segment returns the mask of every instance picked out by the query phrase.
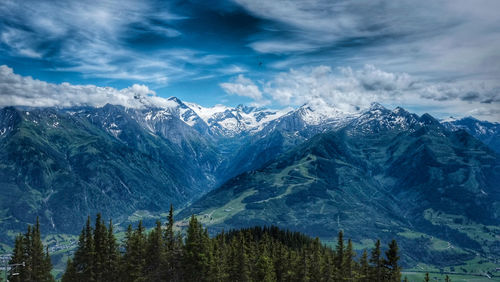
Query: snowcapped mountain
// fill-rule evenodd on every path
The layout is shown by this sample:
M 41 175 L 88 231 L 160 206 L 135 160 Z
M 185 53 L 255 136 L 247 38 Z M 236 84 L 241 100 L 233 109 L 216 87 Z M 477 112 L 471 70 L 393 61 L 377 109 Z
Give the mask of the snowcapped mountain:
M 500 123 L 496 123 L 485 121 L 481 121 L 476 119 L 472 117 L 466 117 L 461 119 L 450 118 L 442 121 L 443 126 L 452 131 L 463 130 L 467 131 L 467 132 L 483 142 L 496 152 L 500 153 Z
M 441 124 L 429 115 L 418 116 L 401 108 L 388 109 L 377 103 L 357 112 L 345 112 L 334 106 L 318 103 L 311 103 L 292 110 L 273 110 L 243 106 L 231 107 L 219 105 L 208 107 L 182 101 L 174 96 L 161 106 L 148 106 L 129 108 L 108 104 L 102 107 L 52 108 L 23 108 L 7 107 L 0 110 L 0 186 L 7 186 L 18 192 L 29 186 L 34 195 L 49 195 L 53 189 L 61 201 L 39 206 L 29 212 L 41 215 L 61 205 L 68 213 L 73 205 L 79 205 L 80 212 L 95 211 L 102 205 L 103 198 L 86 202 L 72 195 L 83 195 L 91 191 L 96 194 L 109 192 L 105 199 L 129 192 L 137 196 L 131 204 L 124 200 L 110 202 L 109 215 L 131 212 L 138 207 L 146 209 L 151 206 L 149 198 L 143 195 L 158 195 L 154 205 L 156 210 L 162 209 L 166 203 L 173 202 L 182 206 L 192 201 L 235 176 L 248 171 L 258 170 L 284 153 L 320 134 L 330 131 L 364 136 L 374 133 L 413 133 L 425 127 L 443 135 L 445 131 L 464 129 L 492 147 L 498 142 L 499 125 L 471 120 L 455 121 Z M 40 153 L 40 161 L 51 155 L 51 162 L 64 164 L 53 168 L 42 161 L 36 162 L 24 153 Z M 56 228 L 71 230 L 71 225 L 62 218 L 45 219 L 44 223 L 56 221 Z M 72 190 L 61 184 L 67 175 L 80 182 Z M 17 175 L 13 171 L 29 168 L 23 175 Z M 18 155 L 26 157 L 21 163 L 14 163 Z M 121 209 L 118 205 L 133 204 L 130 209 Z M 154 172 L 155 176 L 147 181 L 141 179 Z M 157 186 L 150 191 L 145 191 L 151 186 Z
M 209 126 L 214 134 L 221 136 L 226 136 L 233 137 L 237 135 L 252 133 L 259 131 L 268 123 L 286 114 L 287 110 L 270 110 L 262 108 L 251 107 L 240 105 L 234 108 L 221 105 L 217 105 L 213 107 L 205 107 L 192 103 L 185 103 Z
M 469 260 L 467 252 L 453 253 L 456 249 L 469 250 L 470 257 L 476 257 L 480 253 L 488 257 L 498 254 L 498 238 L 491 236 L 480 237 L 476 235 L 489 230 L 487 226 L 498 226 L 500 221 L 499 212 L 500 195 L 498 191 L 500 161 L 499 156 L 465 131 L 452 132 L 444 128 L 438 121 L 428 114 L 418 116 L 399 108 L 390 110 L 374 103 L 370 108 L 350 117 L 350 121 L 347 125 L 325 133 L 319 133 L 296 146 L 286 145 L 302 135 L 287 134 L 284 127 L 278 128 L 251 144 L 243 146 L 249 154 L 242 157 L 235 167 L 259 160 L 286 148 L 281 154 L 264 163 L 257 169 L 251 169 L 239 174 L 193 203 L 179 214 L 179 218 L 185 218 L 192 214 L 205 215 L 204 223 L 214 230 L 239 228 L 257 225 L 272 224 L 326 238 L 340 230 L 352 235 L 355 241 L 360 242 L 374 234 L 379 238 L 396 238 L 400 244 L 405 263 L 413 261 L 435 262 L 436 258 L 449 264 Z M 423 243 L 426 238 L 438 238 L 457 249 L 434 248 L 431 243 Z M 466 235 L 461 220 L 474 222 L 466 227 L 475 229 Z M 292 115 L 298 123 L 300 114 Z M 308 124 L 305 129 L 315 128 Z M 416 248 L 425 252 L 415 252 Z M 255 151 L 248 150 L 253 146 Z
M 420 116 L 409 112 L 400 107 L 390 110 L 377 103 L 373 103 L 369 108 L 354 112 L 344 112 L 331 105 L 317 104 L 306 104 L 266 124 L 262 130 L 256 132 L 244 141 L 244 145 L 239 147 L 225 170 L 225 175 L 235 176 L 246 171 L 258 169 L 268 162 L 273 160 L 282 154 L 319 134 L 326 132 L 344 130 L 350 135 L 364 135 L 385 132 L 397 133 L 402 132 L 414 132 L 425 126 L 443 134 L 446 129 L 442 126 L 434 118 L 427 114 Z
M 479 121 L 472 118 L 440 122 L 427 114 L 419 116 L 400 108 L 388 109 L 377 103 L 356 112 L 345 112 L 335 106 L 312 102 L 292 110 L 272 110 L 245 106 L 229 107 L 220 105 L 205 107 L 172 97 L 160 106 L 147 105 L 131 108 L 108 104 L 102 107 L 54 108 L 26 108 L 6 107 L 0 110 L 0 186 L 3 190 L 0 202 L 5 219 L 0 225 L 0 239 L 5 240 L 14 232 L 24 230 L 26 223 L 38 215 L 43 228 L 52 232 L 79 232 L 74 227 L 83 225 L 87 215 L 99 212 L 124 226 L 136 211 L 146 211 L 155 217 L 168 209 L 171 202 L 179 209 L 189 206 L 200 209 L 191 211 L 209 213 L 212 208 L 223 210 L 219 203 L 236 201 L 243 209 L 240 214 L 225 211 L 220 222 L 226 227 L 234 227 L 236 223 L 282 223 L 284 227 L 301 228 L 316 232 L 334 233 L 340 221 L 353 234 L 376 234 L 387 225 L 392 230 L 409 230 L 426 220 L 429 209 L 447 208 L 451 215 L 457 211 L 466 218 L 496 220 L 493 225 L 498 225 L 498 192 L 493 189 L 498 181 L 498 155 L 470 135 L 499 150 L 500 124 Z M 463 247 L 468 247 L 457 232 L 452 239 L 447 237 L 451 229 L 438 230 L 429 224 L 417 232 L 454 240 Z M 374 196 L 384 201 L 381 205 L 373 205 Z M 406 240 L 407 246 L 421 243 Z M 389 191 L 397 191 L 395 199 Z M 355 226 L 366 226 L 361 231 Z M 408 223 L 408 217 L 417 219 Z
M 357 115 L 356 114 L 344 112 L 331 105 L 324 103 L 318 103 L 305 104 L 299 108 L 295 111 L 295 115 L 299 116 L 303 120 L 305 124 L 311 126 L 315 126 L 329 124 L 341 124 L 353 117 Z
M 261 131 L 255 134 L 261 137 L 269 135 L 276 131 L 285 132 L 297 136 L 301 136 L 306 139 L 311 137 L 315 134 L 328 130 L 338 129 L 359 115 L 358 113 L 350 113 L 341 111 L 334 106 L 322 103 L 314 103 L 312 104 L 306 104 L 279 117 L 266 124 Z
M 230 107 L 222 105 L 216 105 L 212 107 L 204 107 L 195 103 L 185 102 L 176 97 L 171 97 L 166 99 L 165 106 L 161 107 L 152 106 L 148 104 L 138 108 L 125 108 L 131 117 L 151 132 L 155 134 L 161 131 L 166 136 L 166 132 L 161 126 L 167 123 L 172 123 L 174 119 L 181 121 L 186 125 L 204 135 L 209 135 L 213 137 L 232 137 L 249 135 L 259 131 L 265 127 L 268 123 L 286 114 L 291 109 L 275 110 L 239 105 L 236 107 Z M 111 128 L 113 125 L 111 124 L 110 131 L 116 131 L 116 129 Z
M 350 133 L 357 134 L 373 133 L 390 130 L 405 131 L 414 131 L 425 123 L 426 123 L 426 115 L 419 117 L 418 115 L 411 113 L 400 107 L 395 108 L 394 110 L 390 110 L 377 103 L 372 103 L 370 107 L 362 112 L 358 115 L 352 118 L 348 126 Z
M 411 113 L 400 107 L 390 110 L 378 103 L 372 103 L 370 107 L 356 112 L 344 112 L 333 106 L 325 104 L 306 104 L 269 123 L 261 132 L 257 133 L 260 137 L 270 134 L 275 131 L 287 132 L 296 136 L 301 136 L 306 139 L 311 137 L 316 134 L 327 131 L 336 130 L 346 127 L 355 132 L 375 132 L 388 129 L 407 130 L 413 131 L 417 125 L 421 125 L 426 121 L 424 116 L 422 120 L 418 115 Z

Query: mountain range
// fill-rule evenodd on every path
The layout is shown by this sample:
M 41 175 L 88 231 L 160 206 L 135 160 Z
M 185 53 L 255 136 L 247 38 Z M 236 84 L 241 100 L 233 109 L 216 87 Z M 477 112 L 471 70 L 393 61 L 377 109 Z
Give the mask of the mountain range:
M 170 107 L 154 107 L 128 108 L 109 104 L 102 107 L 50 108 L 7 107 L 0 110 L 0 239 L 11 240 L 12 231 L 20 231 L 38 215 L 45 233 L 77 233 L 76 227 L 83 225 L 87 216 L 99 212 L 118 223 L 126 223 L 137 210 L 159 214 L 166 211 L 171 203 L 183 209 L 177 216 L 180 220 L 196 213 L 211 230 L 216 230 L 267 224 L 274 224 L 324 238 L 333 237 L 341 228 L 358 243 L 376 236 L 386 239 L 397 237 L 401 242 L 406 262 L 439 259 L 444 263 L 473 259 L 476 254 L 487 256 L 500 253 L 500 197 L 499 124 L 467 118 L 440 121 L 427 114 L 419 116 L 400 108 L 390 110 L 377 103 L 355 113 L 346 113 L 326 104 L 306 104 L 296 109 L 276 110 L 244 106 L 230 107 L 219 105 L 209 108 L 170 97 Z M 415 253 L 408 252 L 418 245 L 428 246 Z
M 188 105 L 172 96 L 173 107 L 164 108 L 147 107 L 135 109 L 108 104 L 100 108 L 89 107 L 67 108 L 22 108 L 6 107 L 0 110 L 0 174 L 2 222 L 1 230 L 21 230 L 36 216 L 40 216 L 42 225 L 54 232 L 75 232 L 75 222 L 82 223 L 85 215 L 101 211 L 104 216 L 116 218 L 119 222 L 137 210 L 164 211 L 171 203 L 177 206 L 183 206 L 207 192 L 229 177 L 223 173 L 231 166 L 228 161 L 241 140 L 270 120 L 278 116 L 280 112 L 241 106 L 234 108 L 221 106 L 206 108 L 193 104 Z
M 429 115 L 416 116 L 400 108 L 391 111 L 376 105 L 347 122 L 339 129 L 318 134 L 282 154 L 259 169 L 243 173 L 203 197 L 181 212 L 180 219 L 192 214 L 201 215 L 205 223 L 217 231 L 271 223 L 326 239 L 339 230 L 351 235 L 355 241 L 362 242 L 373 236 L 387 240 L 396 237 L 407 257 L 406 262 L 411 260 L 432 263 L 438 261 L 444 265 L 456 262 L 457 257 L 472 259 L 477 251 L 485 255 L 499 252 L 498 236 L 500 217 L 499 201 L 500 161 L 496 153 L 464 130 L 451 131 Z M 475 223 L 474 232 L 481 232 L 484 240 L 479 243 L 475 236 L 464 232 L 456 221 Z M 449 244 L 444 248 L 432 253 L 425 245 L 433 246 L 432 236 Z M 411 253 L 416 249 L 429 254 Z M 453 246 L 454 250 L 448 250 L 447 246 Z

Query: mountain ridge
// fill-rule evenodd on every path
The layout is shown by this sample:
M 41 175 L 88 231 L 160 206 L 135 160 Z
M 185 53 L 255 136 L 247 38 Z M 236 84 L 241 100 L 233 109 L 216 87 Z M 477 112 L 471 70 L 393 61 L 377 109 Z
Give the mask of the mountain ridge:
M 121 197 L 128 193 L 126 187 L 139 187 L 130 209 L 124 209 L 121 201 L 111 201 L 109 205 L 109 215 L 120 214 L 122 219 L 137 209 L 166 210 L 170 201 L 180 207 L 184 207 L 206 193 L 242 173 L 259 169 L 278 158 L 283 154 L 319 134 L 343 129 L 348 134 L 363 134 L 385 130 L 414 131 L 423 125 L 438 127 L 444 132 L 450 130 L 446 124 L 442 125 L 429 115 L 418 116 L 398 107 L 390 111 L 379 104 L 372 104 L 370 108 L 354 113 L 344 113 L 325 104 L 306 104 L 294 110 L 282 112 L 247 106 L 206 108 L 200 106 L 194 111 L 195 104 L 186 102 L 171 96 L 169 107 L 152 107 L 130 108 L 108 104 L 102 107 L 44 108 L 6 107 L 0 110 L 0 174 L 0 181 L 14 193 L 4 192 L 3 217 L 16 226 L 28 218 L 19 221 L 15 213 L 18 208 L 11 200 L 13 195 L 31 195 L 32 202 L 23 204 L 30 216 L 41 215 L 43 225 L 52 230 L 62 230 L 74 232 L 62 217 L 58 220 L 53 219 L 50 205 L 63 205 L 70 206 L 79 203 L 81 213 L 94 213 L 99 201 L 83 205 L 85 197 L 80 193 L 93 186 L 93 194 L 112 191 Z M 62 184 L 66 179 L 81 179 L 79 175 L 94 175 L 94 179 L 76 182 L 80 192 L 73 195 L 65 193 L 74 189 Z M 119 169 L 135 175 L 126 181 L 116 175 L 117 164 L 109 163 L 112 159 L 120 160 Z M 98 182 L 98 176 L 108 181 L 108 189 Z M 23 168 L 32 167 L 23 177 L 13 171 L 24 171 Z M 159 193 L 153 203 L 147 199 L 151 193 Z M 150 180 L 154 189 L 147 189 L 143 184 Z M 225 130 L 221 124 L 239 125 Z M 66 196 L 60 198 L 61 202 L 53 201 L 59 193 Z M 149 167 L 147 174 L 137 167 L 133 168 L 136 163 L 143 169 Z M 42 156 L 37 160 L 26 153 Z M 226 117 L 238 122 L 223 122 Z M 80 222 L 85 219 L 83 215 L 78 217 Z M 71 164 L 67 161 L 77 156 Z M 49 159 L 49 163 L 39 159 Z

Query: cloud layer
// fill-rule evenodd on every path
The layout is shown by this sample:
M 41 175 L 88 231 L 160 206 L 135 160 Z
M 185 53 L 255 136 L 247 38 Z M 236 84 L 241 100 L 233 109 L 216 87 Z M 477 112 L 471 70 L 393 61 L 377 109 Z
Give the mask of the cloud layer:
M 312 98 L 325 100 L 348 107 L 361 107 L 373 100 L 410 105 L 432 112 L 453 113 L 478 113 L 490 119 L 498 119 L 498 92 L 500 88 L 500 16 L 500 2 L 496 0 L 421 0 L 357 0 L 275 0 L 168 1 L 158 0 L 67 0 L 63 1 L 41 0 L 2 0 L 0 4 L 0 65 L 7 65 L 25 76 L 42 77 L 48 82 L 67 81 L 73 85 L 109 85 L 117 89 L 136 84 L 147 85 L 160 96 L 174 96 L 208 105 L 224 102 L 234 105 L 251 101 L 256 104 L 297 105 Z M 38 96 L 40 101 L 54 99 L 47 90 L 47 97 Z
M 232 81 L 234 82 L 220 85 L 225 91 L 249 97 L 245 87 L 249 85 L 253 86 L 253 92 L 261 93 L 255 100 L 259 102 L 266 100 L 283 105 L 299 105 L 313 102 L 318 100 L 335 106 L 345 111 L 355 111 L 368 106 L 373 102 L 379 102 L 389 105 L 423 109 L 438 116 L 452 115 L 456 116 L 473 115 L 490 120 L 500 121 L 500 89 L 496 87 L 492 88 L 482 83 L 428 82 L 414 77 L 406 73 L 392 73 L 381 70 L 372 65 L 365 65 L 364 67 L 354 70 L 349 67 L 338 68 L 334 70 L 329 66 L 307 67 L 279 73 L 271 79 L 257 85 L 247 78 L 242 81 L 240 76 Z M 227 85 L 231 86 L 229 90 Z
M 129 87 L 120 90 L 109 87 L 100 87 L 93 85 L 74 85 L 67 83 L 57 84 L 49 83 L 28 77 L 25 77 L 15 74 L 12 69 L 4 65 L 0 66 L 0 106 L 20 106 L 43 107 L 59 107 L 90 106 L 101 107 L 108 103 L 133 108 L 140 108 L 146 106 L 157 106 L 166 107 L 173 106 L 173 102 L 155 95 L 157 94 L 144 85 L 135 84 Z
M 221 83 L 220 86 L 223 90 L 230 94 L 234 94 L 240 96 L 247 97 L 252 99 L 256 102 L 262 101 L 262 94 L 260 90 L 256 84 L 251 80 L 247 78 L 241 74 L 228 83 Z
M 403 0 L 399 1 L 385 0 L 338 1 L 322 0 L 307 1 L 295 0 L 279 1 L 251 0 L 233 0 L 254 15 L 267 20 L 266 28 L 248 45 L 256 51 L 265 54 L 281 55 L 281 59 L 271 63 L 273 67 L 283 70 L 288 68 L 314 64 L 361 67 L 366 64 L 372 64 L 391 71 L 401 71 L 434 79 L 449 79 L 453 78 L 468 79 L 496 80 L 500 73 L 500 57 L 497 52 L 500 48 L 500 18 L 496 11 L 500 10 L 500 2 L 493 0 L 468 1 L 464 0 L 421 1 Z
M 476 83 L 446 83 L 442 82 L 430 83 L 416 78 L 405 73 L 395 73 L 387 72 L 370 65 L 357 69 L 353 69 L 349 67 L 334 69 L 328 66 L 308 67 L 282 72 L 267 80 L 254 81 L 240 74 L 226 83 L 221 83 L 220 87 L 230 95 L 239 95 L 251 100 L 254 105 L 297 106 L 304 104 L 328 104 L 347 112 L 354 112 L 367 107 L 373 102 L 379 102 L 389 106 L 402 106 L 419 113 L 428 112 L 438 117 L 454 116 L 459 117 L 471 115 L 483 119 L 500 122 L 500 89 Z M 85 106 L 100 107 L 108 103 L 133 108 L 141 108 L 146 106 L 167 107 L 175 106 L 174 102 L 158 96 L 151 89 L 144 85 L 137 84 L 121 89 L 91 85 L 75 85 L 68 83 L 55 84 L 16 74 L 9 66 L 0 65 L 0 106 L 62 107 Z
M 59 1 L 30 0 L 20 1 L 4 0 L 0 6 L 0 42 L 0 46 L 10 57 L 38 59 L 50 61 L 54 71 L 63 73 L 67 72 L 78 73 L 86 77 L 136 81 L 160 86 L 167 85 L 170 81 L 195 76 L 200 72 L 193 67 L 215 64 L 222 56 L 183 46 L 170 46 L 164 48 L 168 42 L 182 36 L 183 32 L 172 26 L 186 19 L 184 16 L 173 14 L 167 6 L 154 0 L 123 0 L 81 1 L 77 0 Z M 192 65 L 188 69 L 185 65 Z

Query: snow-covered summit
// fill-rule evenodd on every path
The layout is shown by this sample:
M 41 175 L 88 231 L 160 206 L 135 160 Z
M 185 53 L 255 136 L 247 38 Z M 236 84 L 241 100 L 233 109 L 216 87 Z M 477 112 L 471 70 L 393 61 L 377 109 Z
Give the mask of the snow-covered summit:
M 261 108 L 251 107 L 240 105 L 236 107 L 230 107 L 222 105 L 216 105 L 212 107 L 204 107 L 194 103 L 190 103 L 186 102 L 185 104 L 190 108 L 217 134 L 232 136 L 244 133 L 251 133 L 261 129 L 269 122 L 284 115 L 287 111 L 285 110 L 272 110 Z
M 496 122 L 481 121 L 473 117 L 466 117 L 458 119 L 459 118 L 441 120 L 441 124 L 450 131 L 464 130 L 480 140 L 494 150 L 500 153 L 500 123 Z
M 358 117 L 354 118 L 350 124 L 351 132 L 360 133 L 376 133 L 381 131 L 394 129 L 401 130 L 408 130 L 413 131 L 416 125 L 420 124 L 421 121 L 418 115 L 411 113 L 400 107 L 390 110 L 378 103 L 372 103 L 367 109 L 361 110 Z
M 338 122 L 349 118 L 355 115 L 355 114 L 343 111 L 334 106 L 328 104 L 323 102 L 316 102 L 305 104 L 296 110 L 298 114 L 304 122 L 308 125 L 319 125 L 325 123 Z

